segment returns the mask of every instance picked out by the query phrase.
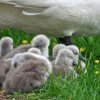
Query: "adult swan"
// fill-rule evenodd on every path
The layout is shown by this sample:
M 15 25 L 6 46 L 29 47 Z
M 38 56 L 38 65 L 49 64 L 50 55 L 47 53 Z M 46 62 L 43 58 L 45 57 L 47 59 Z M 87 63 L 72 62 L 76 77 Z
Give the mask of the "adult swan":
M 100 0 L 0 0 L 0 28 L 6 28 L 11 27 L 26 31 L 31 33 L 34 32 L 38 33 L 43 32 L 41 33 L 49 34 L 57 36 L 70 36 L 74 33 L 81 34 L 95 34 L 99 32 L 100 30 Z

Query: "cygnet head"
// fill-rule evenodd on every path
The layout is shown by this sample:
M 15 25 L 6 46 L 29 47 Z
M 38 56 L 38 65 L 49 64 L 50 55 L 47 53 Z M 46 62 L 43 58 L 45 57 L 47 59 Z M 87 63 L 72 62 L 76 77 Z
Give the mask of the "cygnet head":
M 55 64 L 60 66 L 64 66 L 63 65 L 67 67 L 68 66 L 72 66 L 73 64 L 74 57 L 73 52 L 69 49 L 68 49 L 64 48 L 66 49 L 61 49 L 58 54 L 55 60 Z
M 2 57 L 6 54 L 13 49 L 13 39 L 9 37 L 3 37 L 2 39 L 1 37 L 0 44 L 0 56 Z
M 58 53 L 60 50 L 65 48 L 66 46 L 63 44 L 58 44 L 54 46 L 53 51 L 53 58 L 55 59 L 57 57 Z
M 31 48 L 27 51 L 30 53 L 33 53 L 41 55 L 41 51 L 37 48 Z
M 52 67 L 50 62 L 46 57 L 39 55 L 31 53 L 25 52 L 27 53 L 19 53 L 14 56 L 12 60 L 12 66 L 15 68 L 19 65 L 23 63 L 28 60 L 33 59 L 31 60 L 37 61 L 42 63 L 44 63 L 42 64 L 46 66 L 49 73 L 53 72 L 52 71 Z
M 17 68 L 18 65 L 24 62 L 25 62 L 25 58 L 23 57 L 23 53 L 19 53 L 15 55 L 12 60 L 11 65 L 15 68 Z
M 48 36 L 42 35 L 38 35 L 34 37 L 32 41 L 32 46 L 36 48 L 40 49 L 42 55 L 46 57 L 50 56 L 48 54 L 48 49 L 50 42 L 48 38 L 46 37 Z
M 70 45 L 66 47 L 71 50 L 73 52 L 74 56 L 74 64 L 72 65 L 77 65 L 78 64 L 79 54 L 79 50 L 77 46 L 73 45 Z

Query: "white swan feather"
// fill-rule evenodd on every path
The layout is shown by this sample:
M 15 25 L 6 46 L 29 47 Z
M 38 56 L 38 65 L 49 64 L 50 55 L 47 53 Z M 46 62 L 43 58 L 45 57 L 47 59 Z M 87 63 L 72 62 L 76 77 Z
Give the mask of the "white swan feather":
M 11 27 L 17 28 L 28 32 L 34 32 L 39 33 L 41 32 L 51 34 L 58 36 L 61 35 L 61 36 L 65 35 L 70 36 L 68 35 L 72 35 L 72 33 L 80 33 L 78 34 L 85 33 L 85 34 L 98 33 L 100 30 L 100 0 L 60 0 L 0 0 L 0 13 L 3 13 L 1 14 L 0 15 L 0 28 Z

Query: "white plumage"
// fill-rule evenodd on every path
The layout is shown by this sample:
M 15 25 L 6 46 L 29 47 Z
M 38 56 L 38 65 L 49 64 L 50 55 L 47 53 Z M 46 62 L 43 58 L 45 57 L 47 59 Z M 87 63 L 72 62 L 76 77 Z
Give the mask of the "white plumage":
M 0 0 L 0 28 L 11 27 L 12 27 L 29 32 L 34 32 L 38 33 L 42 32 L 46 34 L 52 34 L 57 36 L 61 36 L 65 35 L 69 36 L 72 35 L 73 32 L 81 34 L 83 33 L 85 34 L 98 33 L 100 30 L 100 0 L 60 0 Z

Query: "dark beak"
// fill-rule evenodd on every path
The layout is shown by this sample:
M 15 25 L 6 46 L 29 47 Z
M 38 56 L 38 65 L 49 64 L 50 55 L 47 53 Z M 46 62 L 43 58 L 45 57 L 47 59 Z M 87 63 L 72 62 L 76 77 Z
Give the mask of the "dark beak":
M 17 68 L 17 62 L 15 62 L 14 65 L 15 68 Z
M 79 55 L 79 59 L 85 62 L 86 62 L 86 58 L 84 57 L 80 54 Z
M 76 66 L 77 64 L 74 60 L 72 64 L 74 66 Z

